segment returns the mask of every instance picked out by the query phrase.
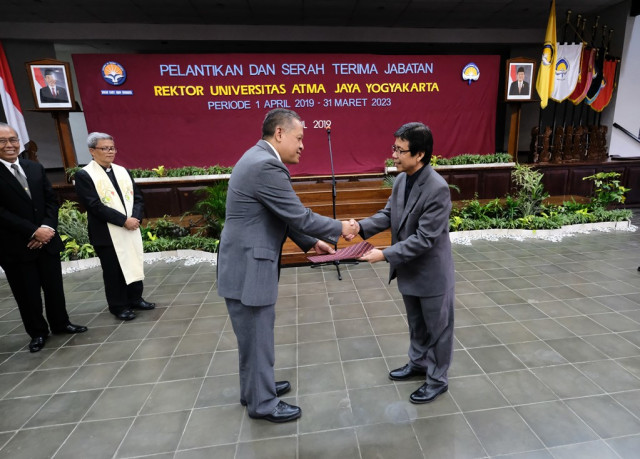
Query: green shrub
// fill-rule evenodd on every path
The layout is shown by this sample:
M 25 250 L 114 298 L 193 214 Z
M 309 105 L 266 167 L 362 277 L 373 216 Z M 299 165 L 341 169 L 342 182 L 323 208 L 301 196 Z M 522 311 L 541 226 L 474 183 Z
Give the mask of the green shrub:
M 592 201 L 592 206 L 605 208 L 613 204 L 623 204 L 626 198 L 624 194 L 631 190 L 621 185 L 619 179 L 621 174 L 617 172 L 598 172 L 600 173 L 583 178 L 583 180 L 591 180 L 594 184 L 594 189 Z
M 57 230 L 60 235 L 67 235 L 70 239 L 74 240 L 81 245 L 90 243 L 89 242 L 87 223 L 87 213 L 78 211 L 78 203 L 66 200 L 60 207 L 58 213 L 58 226 Z

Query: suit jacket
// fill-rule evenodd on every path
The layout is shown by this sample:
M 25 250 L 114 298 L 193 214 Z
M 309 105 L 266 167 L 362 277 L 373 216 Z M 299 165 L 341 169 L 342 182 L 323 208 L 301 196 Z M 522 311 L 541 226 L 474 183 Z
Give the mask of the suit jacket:
M 389 282 L 397 277 L 399 290 L 404 295 L 427 297 L 442 295 L 455 285 L 454 266 L 449 235 L 449 218 L 452 205 L 448 183 L 428 164 L 414 183 L 405 207 L 404 201 L 407 173 L 402 173 L 397 176 L 391 195 L 384 209 L 372 216 L 360 221 L 361 233 L 365 239 L 391 227 L 392 245 L 382 251 L 390 266 Z
M 31 195 L 31 199 L 11 171 L 6 168 L 4 164 L 0 164 L 0 263 L 11 263 L 34 260 L 43 251 L 53 254 L 59 254 L 63 248 L 63 244 L 57 232 L 51 241 L 41 249 L 28 249 L 27 245 L 34 232 L 42 225 L 46 225 L 57 231 L 58 219 L 58 201 L 42 165 L 25 159 L 18 159 L 19 163 L 25 173 Z
M 69 102 L 69 98 L 67 92 L 65 88 L 60 86 L 56 86 L 56 96 L 53 95 L 49 86 L 45 86 L 40 89 L 40 101 L 43 103 L 65 103 Z
M 279 263 L 283 243 L 288 235 L 305 251 L 312 247 L 318 238 L 335 244 L 342 233 L 341 222 L 316 214 L 302 204 L 292 188 L 289 170 L 276 156 L 266 141 L 262 140 L 243 155 L 233 169 L 228 187 L 225 224 L 221 235 L 218 257 L 218 292 L 220 296 L 238 300 L 249 306 L 263 306 L 276 304 L 278 289 Z
M 91 243 L 95 246 L 114 246 L 107 225 L 109 223 L 122 227 L 126 221 L 127 217 L 126 215 L 116 210 L 104 205 L 101 201 L 92 179 L 86 171 L 80 170 L 74 175 L 75 187 L 79 202 L 84 206 L 87 211 L 88 219 L 88 230 Z M 144 212 L 144 206 L 142 193 L 135 183 L 132 178 L 134 194 L 134 201 L 132 213 L 132 217 L 136 218 L 142 221 Z
M 509 95 L 529 95 L 529 83 L 523 80 L 522 89 L 519 93 L 518 88 L 518 83 L 519 82 L 515 81 L 511 83 L 509 91 Z

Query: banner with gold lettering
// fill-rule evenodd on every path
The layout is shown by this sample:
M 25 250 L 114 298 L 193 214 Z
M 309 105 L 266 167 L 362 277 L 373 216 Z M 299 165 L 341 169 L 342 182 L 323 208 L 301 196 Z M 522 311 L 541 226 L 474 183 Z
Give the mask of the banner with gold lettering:
M 405 122 L 420 121 L 430 126 L 434 136 L 434 154 L 449 157 L 463 153 L 488 154 L 496 151 L 495 130 L 500 56 L 487 55 L 447 56 L 419 55 L 261 54 L 139 55 L 77 54 L 72 57 L 88 131 L 107 132 L 115 137 L 119 152 L 116 162 L 127 167 L 166 167 L 223 165 L 231 166 L 261 137 L 261 125 L 265 115 L 271 108 L 284 107 L 297 111 L 305 122 L 304 150 L 299 164 L 291 167 L 292 175 L 321 175 L 330 173 L 327 130 L 329 126 L 336 174 L 381 172 L 386 158 L 390 157 L 394 131 Z

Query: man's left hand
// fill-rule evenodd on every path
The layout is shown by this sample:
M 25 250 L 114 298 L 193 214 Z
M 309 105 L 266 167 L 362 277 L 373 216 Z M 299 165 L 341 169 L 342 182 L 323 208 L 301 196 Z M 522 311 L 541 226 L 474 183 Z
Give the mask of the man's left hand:
M 371 263 L 380 262 L 380 261 L 384 261 L 386 260 L 384 256 L 382 251 L 375 248 L 371 250 L 362 255 L 358 260 L 361 261 L 367 261 Z
M 313 247 L 317 255 L 331 254 L 335 253 L 335 250 L 331 245 L 319 239 Z

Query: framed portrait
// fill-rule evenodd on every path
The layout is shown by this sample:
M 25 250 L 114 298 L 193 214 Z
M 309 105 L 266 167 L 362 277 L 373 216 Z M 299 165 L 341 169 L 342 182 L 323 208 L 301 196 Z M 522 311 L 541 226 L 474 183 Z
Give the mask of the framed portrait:
M 45 59 L 26 63 L 27 73 L 28 73 L 36 108 L 38 110 L 70 110 L 75 106 L 74 95 L 70 73 L 70 68 L 68 63 L 51 59 Z
M 533 81 L 535 74 L 535 61 L 527 58 L 513 58 L 508 60 L 507 59 L 505 85 L 505 100 L 512 102 L 520 102 L 533 100 L 535 82 Z

